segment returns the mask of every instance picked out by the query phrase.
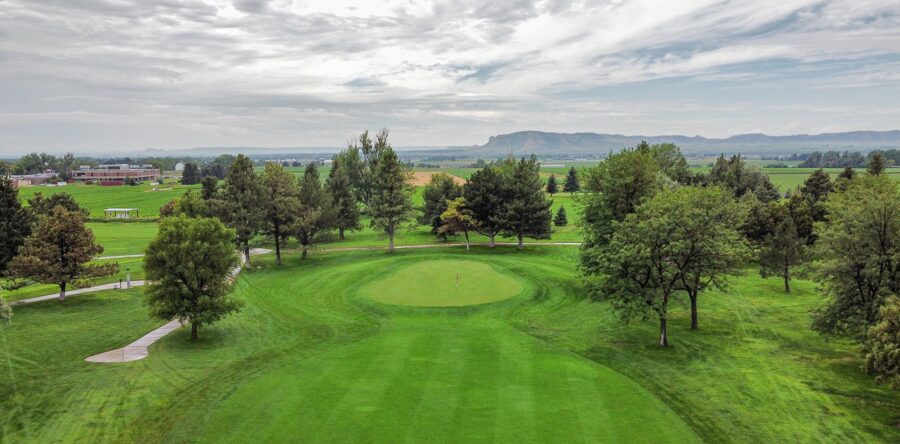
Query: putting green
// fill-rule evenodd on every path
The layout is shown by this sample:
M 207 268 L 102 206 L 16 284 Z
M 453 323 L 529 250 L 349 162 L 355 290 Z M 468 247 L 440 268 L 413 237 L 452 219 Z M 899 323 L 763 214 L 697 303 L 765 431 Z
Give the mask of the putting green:
M 521 293 L 523 289 L 522 284 L 514 277 L 503 274 L 484 262 L 464 260 L 439 260 L 414 263 L 403 267 L 381 279 L 374 280 L 358 289 L 360 295 L 378 302 L 387 304 L 426 307 L 453 307 L 483 304 L 509 299 Z

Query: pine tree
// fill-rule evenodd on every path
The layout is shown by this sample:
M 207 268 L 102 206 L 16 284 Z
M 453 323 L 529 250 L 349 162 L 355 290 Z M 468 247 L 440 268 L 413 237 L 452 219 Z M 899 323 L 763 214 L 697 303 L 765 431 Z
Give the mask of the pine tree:
M 196 184 L 200 181 L 201 175 L 200 171 L 196 164 L 189 162 L 184 165 L 182 173 L 181 184 L 186 185 L 191 185 Z
M 559 227 L 566 226 L 568 222 L 567 221 L 567 217 L 566 212 L 564 206 L 560 206 L 554 218 L 554 225 Z
M 336 223 L 336 212 L 331 197 L 322 186 L 316 163 L 309 163 L 305 169 L 304 174 L 299 183 L 299 204 L 291 230 L 302 247 L 302 259 L 306 258 L 310 246 L 318 242 L 321 234 L 333 228 Z
M 236 232 L 236 243 L 243 252 L 245 263 L 250 264 L 249 242 L 263 228 L 265 221 L 265 212 L 263 206 L 261 183 L 254 171 L 252 161 L 240 153 L 229 167 L 223 186 L 216 196 L 213 204 L 214 212 L 225 225 Z
M 370 208 L 372 216 L 371 227 L 381 230 L 389 237 L 389 251 L 394 252 L 394 237 L 404 222 L 412 218 L 411 186 L 407 183 L 408 173 L 391 147 L 387 147 L 381 155 L 374 177 L 374 191 Z
M 203 200 L 207 201 L 213 198 L 216 194 L 218 190 L 218 181 L 219 179 L 213 176 L 205 176 L 201 181 L 202 188 L 201 191 L 201 196 Z
M 784 218 L 776 227 L 773 234 L 767 237 L 759 256 L 760 267 L 760 273 L 763 278 L 773 275 L 783 277 L 785 293 L 790 293 L 791 268 L 801 263 L 803 259 L 806 242 L 798 233 L 792 218 L 788 216 Z
M 495 237 L 503 229 L 503 217 L 502 212 L 504 204 L 504 196 L 505 188 L 498 166 L 490 164 L 472 174 L 464 187 L 464 195 L 467 205 L 478 225 L 477 232 L 489 237 L 489 245 L 492 249 L 495 245 Z
M 550 208 L 552 201 L 546 200 L 539 174 L 539 165 L 536 158 L 533 154 L 529 159 L 522 158 L 519 162 L 508 160 L 503 171 L 504 193 L 505 199 L 502 212 L 503 228 L 504 232 L 517 238 L 517 248 L 521 250 L 524 246 L 524 237 L 536 239 L 546 239 L 550 237 L 551 231 L 551 215 Z
M 340 156 L 335 156 L 326 184 L 326 188 L 330 195 L 335 208 L 335 225 L 338 230 L 340 240 L 345 239 L 345 231 L 349 230 L 353 231 L 361 228 L 360 221 L 360 213 L 353 187 L 350 174 L 350 167 L 342 160 Z
M 11 180 L 4 176 L 0 176 L 0 276 L 4 273 L 10 260 L 16 256 L 19 248 L 31 233 L 31 224 L 32 220 L 31 213 L 21 205 L 18 199 L 18 190 Z
M 283 241 L 287 236 L 289 228 L 294 221 L 297 213 L 299 189 L 295 180 L 294 175 L 287 171 L 278 163 L 266 163 L 264 171 L 261 177 L 263 205 L 265 210 L 265 227 L 263 231 L 274 239 L 277 266 L 282 264 L 281 249 Z
M 550 194 L 552 196 L 551 197 L 556 193 L 558 192 L 558 186 L 557 181 L 555 175 L 551 175 L 548 179 L 546 186 L 546 192 Z
M 573 165 L 568 172 L 564 184 L 563 191 L 573 193 L 580 191 L 580 184 L 577 171 Z
M 14 278 L 29 279 L 42 283 L 59 285 L 59 301 L 64 301 L 68 285 L 73 284 L 84 286 L 95 278 L 114 274 L 117 269 L 117 264 L 90 264 L 104 249 L 97 244 L 92 231 L 85 227 L 83 214 L 76 212 L 71 212 L 58 205 L 49 216 L 41 217 L 31 236 L 27 238 L 19 253 L 9 264 L 9 269 Z
M 870 175 L 881 175 L 885 168 L 885 161 L 883 155 L 879 152 L 875 151 L 871 156 L 867 170 Z

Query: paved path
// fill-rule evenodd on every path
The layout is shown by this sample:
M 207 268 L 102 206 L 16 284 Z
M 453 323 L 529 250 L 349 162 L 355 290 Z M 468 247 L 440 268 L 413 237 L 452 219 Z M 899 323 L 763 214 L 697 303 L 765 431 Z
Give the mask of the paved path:
M 168 334 L 183 326 L 177 319 L 169 322 L 145 335 L 139 339 L 121 348 L 108 351 L 85 358 L 85 361 L 97 363 L 112 363 L 136 361 L 145 358 L 149 353 L 148 347 Z M 269 253 L 271 250 L 259 248 L 255 248 L 250 251 L 250 255 L 257 255 Z M 232 278 L 236 278 L 244 264 L 243 259 L 240 266 L 235 267 L 231 274 Z
M 117 282 L 72 290 L 66 292 L 66 297 L 87 293 L 107 290 L 118 289 L 120 284 Z M 58 299 L 59 293 L 57 293 L 41 296 L 29 298 L 17 301 L 10 302 L 9 305 L 21 305 L 49 300 Z M 145 285 L 145 280 L 133 280 L 131 283 L 131 287 L 139 287 Z M 121 285 L 123 288 L 127 288 L 127 283 L 123 281 Z
M 173 320 L 145 335 L 139 339 L 121 348 L 105 352 L 85 358 L 86 362 L 103 363 L 128 362 L 143 359 L 149 354 L 148 347 L 169 333 L 181 327 L 181 323 L 177 320 Z

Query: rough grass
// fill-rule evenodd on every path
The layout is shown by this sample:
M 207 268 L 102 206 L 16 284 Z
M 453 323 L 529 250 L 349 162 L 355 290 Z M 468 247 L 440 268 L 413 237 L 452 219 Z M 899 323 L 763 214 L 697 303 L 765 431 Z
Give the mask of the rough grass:
M 102 365 L 83 363 L 83 357 L 123 345 L 158 324 L 147 319 L 137 291 L 108 293 L 17 308 L 13 325 L 0 327 L 0 411 L 4 411 L 3 442 L 105 441 L 334 441 L 545 442 L 610 441 L 813 442 L 897 442 L 900 396 L 859 372 L 860 361 L 852 344 L 825 340 L 809 330 L 809 310 L 820 302 L 809 282 L 795 281 L 793 295 L 781 294 L 778 283 L 749 276 L 736 280 L 730 293 L 701 296 L 701 330 L 690 332 L 686 309 L 676 303 L 670 324 L 672 348 L 664 350 L 655 346 L 656 322 L 621 323 L 604 303 L 585 302 L 576 273 L 577 248 L 548 247 L 516 252 L 511 248 L 464 250 L 459 249 L 317 254 L 302 263 L 291 253 L 284 267 L 274 267 L 271 256 L 256 259 L 259 268 L 241 274 L 235 296 L 246 304 L 242 312 L 202 331 L 200 340 L 192 343 L 183 329 L 152 346 L 149 358 L 128 364 Z M 434 261 L 482 261 L 522 282 L 522 295 L 492 304 L 454 308 L 387 306 L 360 296 L 359 287 L 380 277 L 387 270 Z

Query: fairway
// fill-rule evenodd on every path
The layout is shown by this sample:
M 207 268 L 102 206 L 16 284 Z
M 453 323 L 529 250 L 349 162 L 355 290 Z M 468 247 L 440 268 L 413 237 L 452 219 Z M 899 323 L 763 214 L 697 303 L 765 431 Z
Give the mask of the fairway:
M 0 354 L 11 357 L 0 377 L 0 410 L 10 412 L 0 432 L 4 442 L 94 441 L 99 442 L 413 442 L 688 442 L 701 441 L 896 442 L 900 434 L 894 426 L 900 403 L 896 394 L 860 372 L 857 350 L 845 341 L 827 341 L 808 329 L 809 311 L 819 300 L 813 284 L 797 279 L 795 292 L 785 298 L 777 281 L 747 276 L 736 281 L 730 294 L 710 293 L 701 302 L 701 330 L 691 333 L 685 308 L 671 309 L 672 348 L 663 351 L 653 344 L 654 322 L 623 324 L 607 306 L 584 300 L 576 270 L 577 247 L 545 247 L 518 251 L 502 248 L 402 250 L 392 255 L 371 251 L 322 253 L 303 260 L 290 251 L 283 267 L 275 267 L 271 255 L 258 257 L 254 269 L 241 274 L 235 296 L 246 304 L 243 311 L 201 331 L 200 340 L 192 342 L 184 328 L 154 344 L 147 359 L 117 366 L 85 363 L 83 358 L 127 344 L 162 323 L 148 319 L 139 290 L 113 291 L 18 307 L 12 325 L 0 325 Z M 498 288 L 507 277 L 519 285 L 510 298 L 489 304 L 454 307 L 419 307 L 382 304 L 367 294 L 369 282 L 390 286 L 398 276 L 412 273 L 414 296 L 453 285 L 454 268 L 490 275 L 482 285 Z M 423 264 L 453 277 L 442 281 L 424 275 Z M 734 311 L 733 300 L 745 301 L 742 310 Z
M 395 270 L 383 278 L 375 280 L 360 288 L 360 295 L 385 304 L 416 306 L 449 307 L 484 304 L 512 298 L 521 292 L 523 287 L 514 277 L 502 274 L 486 263 L 474 261 L 443 260 L 417 263 Z

